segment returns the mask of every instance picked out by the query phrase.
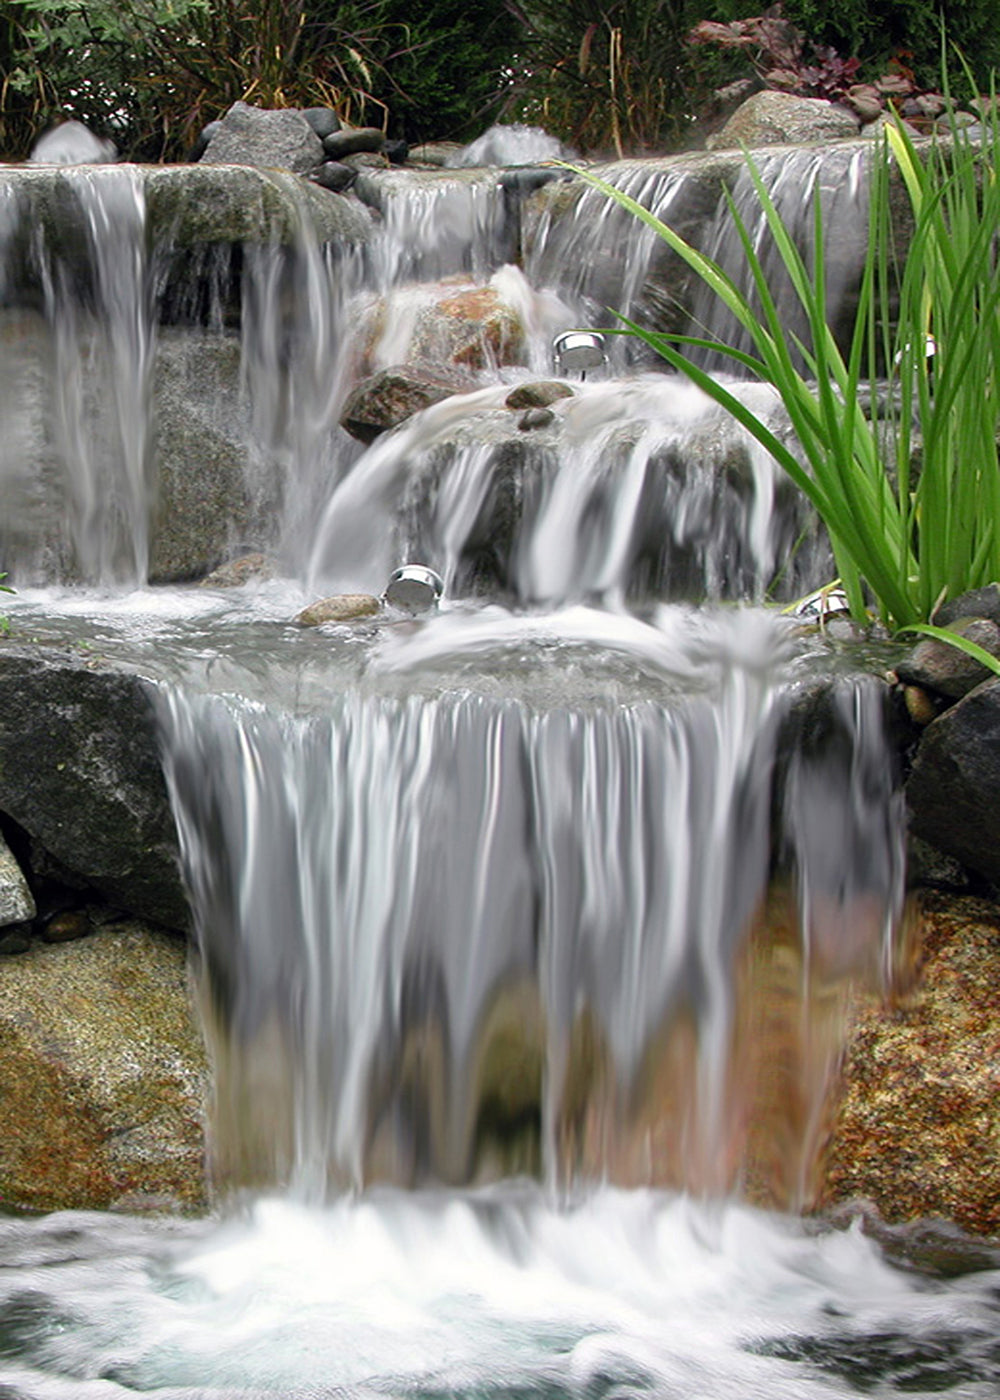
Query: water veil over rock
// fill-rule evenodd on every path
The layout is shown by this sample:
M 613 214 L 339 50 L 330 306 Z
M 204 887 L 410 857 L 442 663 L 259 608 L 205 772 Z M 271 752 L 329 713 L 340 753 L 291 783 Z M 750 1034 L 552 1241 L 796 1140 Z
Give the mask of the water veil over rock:
M 0 168 L 0 564 L 18 591 L 1 599 L 11 636 L 0 636 L 0 830 L 18 895 L 0 935 L 0 1032 L 11 1087 L 0 1164 L 3 1204 L 89 1207 L 0 1219 L 0 1389 L 34 1400 L 154 1393 L 174 1400 L 662 1395 L 809 1400 L 866 1393 L 987 1397 L 1000 1383 L 995 1340 L 998 1258 L 944 1226 L 882 1231 L 876 1214 L 799 1216 L 834 1198 L 854 1117 L 825 1156 L 851 1018 L 901 986 L 912 959 L 904 885 L 906 748 L 881 643 L 860 647 L 829 619 L 832 558 L 823 530 L 746 431 L 611 334 L 586 373 L 559 373 L 552 341 L 566 330 L 611 331 L 614 308 L 666 330 L 706 320 L 683 271 L 632 222 L 557 164 L 391 169 L 368 151 L 347 192 L 254 166 Z M 849 316 L 863 238 L 864 156 L 851 146 L 768 154 L 765 181 L 804 231 L 814 188 L 830 215 L 830 292 Z M 740 156 L 719 152 L 603 167 L 608 176 L 728 260 L 723 185 L 741 199 Z M 744 382 L 734 389 L 795 446 L 770 391 Z M 783 610 L 814 591 L 824 627 Z M 54 1194 L 52 1160 L 64 1161 L 74 1193 Z M 419 607 L 389 583 L 424 580 Z M 56 1105 L 47 1147 L 37 1101 Z M 391 384 L 437 387 L 408 401 Z M 188 940 L 190 1003 L 179 967 Z

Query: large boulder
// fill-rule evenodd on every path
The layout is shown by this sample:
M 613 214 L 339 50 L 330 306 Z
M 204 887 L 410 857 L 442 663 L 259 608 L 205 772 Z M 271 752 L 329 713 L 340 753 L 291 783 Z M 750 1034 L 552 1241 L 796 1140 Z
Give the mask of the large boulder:
M 141 678 L 87 658 L 45 647 L 0 642 L 0 809 L 69 872 L 84 881 L 114 906 L 177 930 L 189 927 L 189 911 L 178 868 L 176 834 L 160 764 L 159 746 L 150 688 Z
M 997 793 L 1000 789 L 1000 678 L 982 683 L 925 728 L 906 788 L 913 833 L 993 882 L 1000 882 L 1000 810 L 997 805 Z
M 241 387 L 241 346 L 235 334 L 190 331 L 161 332 L 157 348 L 153 398 L 154 449 L 157 465 L 157 490 L 152 519 L 149 579 L 154 583 L 204 576 L 224 559 L 232 542 L 265 539 L 267 515 L 274 515 L 274 495 L 250 489 L 251 424 Z
M 200 159 L 202 164 L 222 164 L 249 165 L 287 169 L 299 174 L 305 174 L 324 159 L 323 143 L 307 119 L 299 111 L 259 109 L 238 100 L 225 114 Z
M 475 371 L 490 367 L 526 364 L 527 340 L 522 310 L 498 279 L 485 286 L 444 281 L 416 288 L 408 285 L 383 297 L 372 309 L 363 355 L 363 367 L 372 371 L 399 364 L 419 362 Z
M 856 114 L 848 109 L 821 99 L 805 98 L 774 90 L 764 90 L 754 94 L 741 104 L 722 128 L 709 140 L 713 149 L 789 144 L 810 144 L 855 137 L 860 133 L 860 122 Z
M 107 926 L 81 942 L 33 945 L 21 957 L 0 960 L 0 1197 L 5 1205 L 35 1209 L 203 1209 L 207 1203 L 204 1122 L 209 1086 L 208 1064 L 192 1006 L 183 942 L 130 920 Z
M 873 1202 L 884 1219 L 893 1223 L 939 1215 L 977 1234 L 1000 1235 L 1000 1098 L 997 1093 L 997 1045 L 1000 1041 L 1000 1005 L 995 994 L 1000 973 L 1000 930 L 996 905 L 969 898 L 924 895 L 924 930 L 911 947 L 912 972 L 919 974 L 908 990 L 888 1003 L 870 996 L 858 1005 L 832 1115 L 821 1186 L 813 1205 L 822 1207 L 862 1199 Z

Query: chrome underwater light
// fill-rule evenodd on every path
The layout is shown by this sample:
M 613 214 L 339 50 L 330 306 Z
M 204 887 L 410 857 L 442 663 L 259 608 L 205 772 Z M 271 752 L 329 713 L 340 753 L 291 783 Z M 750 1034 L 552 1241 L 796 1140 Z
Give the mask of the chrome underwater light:
M 427 611 L 436 606 L 443 592 L 443 579 L 433 570 L 423 565 L 409 564 L 396 569 L 390 577 L 383 596 L 386 603 L 398 609 L 414 614 Z
M 577 329 L 564 332 L 554 338 L 553 345 L 553 357 L 557 371 L 562 374 L 579 372 L 582 380 L 588 370 L 599 368 L 607 363 L 604 336 L 597 332 Z

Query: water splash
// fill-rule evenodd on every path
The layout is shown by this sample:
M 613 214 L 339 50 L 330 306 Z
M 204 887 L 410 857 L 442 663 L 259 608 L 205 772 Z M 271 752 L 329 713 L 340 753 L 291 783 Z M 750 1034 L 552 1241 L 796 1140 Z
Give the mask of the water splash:
M 117 152 L 113 142 L 98 137 L 79 121 L 67 121 L 58 125 L 42 135 L 33 146 L 29 159 L 32 164 L 74 165 L 79 164 L 101 164 L 113 162 L 117 159 Z
M 798 498 L 789 492 L 773 461 L 738 425 L 685 380 L 659 375 L 629 381 L 572 385 L 573 395 L 553 404 L 554 423 L 543 432 L 525 433 L 518 428 L 519 415 L 503 407 L 509 386 L 458 395 L 430 408 L 374 443 L 334 492 L 317 529 L 308 575 L 311 588 L 379 591 L 392 568 L 408 559 L 420 559 L 440 572 L 450 591 L 501 593 L 527 603 L 556 606 L 586 598 L 619 601 L 627 595 L 681 598 L 761 596 L 782 569 L 779 596 L 793 596 L 823 579 L 829 557 Z M 762 386 L 741 384 L 735 390 L 783 432 L 774 396 Z
M 542 709 L 487 694 L 339 695 L 328 717 L 293 717 L 236 701 L 165 691 L 161 703 L 166 765 L 214 1014 L 219 1076 L 218 1168 L 223 1181 L 291 1181 L 310 1198 L 322 1198 L 332 1183 L 377 1179 L 464 1182 L 513 1162 L 567 1181 L 578 1171 L 638 1170 L 623 1143 L 656 1128 L 655 1062 L 694 1027 L 695 1094 L 683 1096 L 684 1152 L 665 1152 L 660 1167 L 718 1190 L 731 1187 L 741 1156 L 733 1145 L 729 1079 L 736 963 L 767 884 L 772 844 L 769 821 L 777 728 L 784 704 L 775 673 L 782 637 L 762 615 L 721 616 L 688 627 L 680 614 L 665 614 L 658 625 L 603 622 L 612 643 L 633 659 L 645 649 L 669 687 L 663 703 Z M 823 798 L 839 815 L 819 832 L 798 817 L 816 807 L 806 765 L 785 788 L 787 819 L 810 875 L 819 867 L 815 841 L 874 852 L 864 891 L 883 914 L 861 948 L 842 950 L 845 968 L 853 968 L 888 936 L 897 897 L 899 826 L 888 779 L 861 804 L 852 784 Z M 405 639 L 385 657 L 391 671 L 426 677 L 434 645 L 407 653 Z M 883 743 L 875 713 L 862 733 L 835 732 L 858 750 Z M 464 653 L 483 644 L 440 621 L 441 644 Z M 600 634 L 583 614 L 565 624 L 591 652 Z M 542 621 L 514 620 L 508 644 L 522 649 Z M 822 890 L 851 919 L 856 889 Z M 819 882 L 802 884 L 810 920 Z M 493 647 L 505 645 L 493 618 Z
M 39 1220 L 0 1220 L 0 1292 L 5 1382 L 28 1400 L 105 1400 L 124 1389 L 182 1400 L 330 1400 L 372 1400 L 385 1394 L 487 1400 L 633 1394 L 711 1396 L 715 1400 L 822 1400 L 868 1393 L 989 1400 L 1000 1381 L 995 1348 L 997 1265 L 955 1278 L 930 1277 L 891 1262 L 861 1229 L 826 1229 L 733 1206 L 709 1210 L 655 1193 L 606 1190 L 558 1214 L 524 1188 L 464 1195 L 380 1193 L 318 1212 L 285 1201 L 261 1200 L 239 1222 L 185 1222 L 65 1213 Z
M 500 167 L 537 164 L 544 161 L 566 158 L 569 153 L 559 140 L 540 128 L 516 123 L 495 125 L 455 154 L 447 163 L 453 167 L 487 166 Z

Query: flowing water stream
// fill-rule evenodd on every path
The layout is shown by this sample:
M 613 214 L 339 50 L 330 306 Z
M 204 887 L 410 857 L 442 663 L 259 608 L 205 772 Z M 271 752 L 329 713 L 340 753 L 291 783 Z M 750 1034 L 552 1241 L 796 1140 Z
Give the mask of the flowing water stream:
M 654 247 L 582 197 L 568 221 L 538 224 L 523 270 L 506 266 L 523 234 L 520 203 L 489 173 L 454 172 L 411 186 L 391 175 L 369 176 L 382 230 L 363 257 L 335 260 L 303 231 L 295 248 L 244 250 L 240 338 L 225 325 L 230 266 L 217 263 L 213 296 L 171 285 L 171 307 L 200 305 L 198 330 L 239 351 L 246 477 L 269 507 L 281 576 L 225 595 L 186 587 L 145 587 L 156 460 L 152 380 L 175 327 L 158 326 L 171 251 L 149 242 L 139 178 L 126 168 L 64 175 L 89 228 L 83 284 L 57 248 L 31 251 L 43 300 L 31 333 L 44 346 L 26 370 L 4 339 L 3 562 L 18 568 L 11 620 L 42 639 L 88 645 L 151 679 L 196 931 L 199 1001 L 215 1072 L 211 1152 L 219 1212 L 198 1222 L 73 1212 L 0 1218 L 0 1397 L 33 1400 L 362 1397 L 697 1397 L 701 1400 L 1000 1393 L 997 1258 L 942 1229 L 890 1232 L 867 1220 L 802 1219 L 850 986 L 890 977 L 903 894 L 903 815 L 878 687 L 836 643 L 801 633 L 761 603 L 770 588 L 786 598 L 827 581 L 827 548 L 764 457 L 689 386 L 619 361 L 563 401 L 542 433 L 519 433 L 502 404 L 511 386 L 548 369 L 549 341 L 613 288 L 612 306 L 642 302 Z M 334 426 L 375 295 L 402 297 L 381 325 L 381 364 L 404 354 L 414 284 L 451 275 L 507 286 L 533 329 L 521 369 L 487 368 L 473 392 L 443 402 L 362 451 Z M 289 620 L 316 591 L 382 589 L 390 568 L 415 557 L 436 567 L 447 585 L 437 614 L 306 631 Z M 620 178 L 664 217 L 684 199 L 683 181 L 630 168 Z M 0 198 L 0 248 L 14 245 L 18 214 Z M 30 468 L 42 421 L 50 455 L 42 480 Z M 818 175 L 775 171 L 783 199 Z M 764 1035 L 760 1007 L 784 1009 Z M 38 391 L 47 364 L 59 394 Z

